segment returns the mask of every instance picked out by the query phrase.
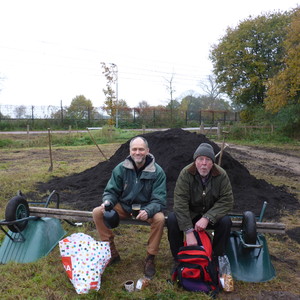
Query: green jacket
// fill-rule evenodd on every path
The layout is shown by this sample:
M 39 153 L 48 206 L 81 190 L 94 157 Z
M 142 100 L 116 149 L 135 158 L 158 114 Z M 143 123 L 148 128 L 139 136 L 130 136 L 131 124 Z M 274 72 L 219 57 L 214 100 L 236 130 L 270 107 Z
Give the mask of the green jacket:
M 160 166 L 156 163 L 153 155 L 149 154 L 152 159 L 149 165 L 147 165 L 143 171 L 138 174 L 137 173 L 131 160 L 127 157 L 123 162 L 119 164 L 113 169 L 111 177 L 104 191 L 102 199 L 103 202 L 107 200 L 111 202 L 114 206 L 119 202 L 125 211 L 131 213 L 131 207 L 132 203 L 141 203 L 141 209 L 146 211 L 148 213 L 148 217 L 151 218 L 157 213 L 163 210 L 166 205 L 166 177 L 165 173 Z
M 212 169 L 208 180 L 205 186 L 203 186 L 201 179 L 196 167 L 195 163 L 191 163 L 181 171 L 177 180 L 174 192 L 174 211 L 177 218 L 180 230 L 185 231 L 193 227 L 192 221 L 196 216 L 201 215 L 208 218 L 211 224 L 215 223 L 222 217 L 228 214 L 232 209 L 234 200 L 230 181 L 226 171 L 219 166 L 215 164 Z

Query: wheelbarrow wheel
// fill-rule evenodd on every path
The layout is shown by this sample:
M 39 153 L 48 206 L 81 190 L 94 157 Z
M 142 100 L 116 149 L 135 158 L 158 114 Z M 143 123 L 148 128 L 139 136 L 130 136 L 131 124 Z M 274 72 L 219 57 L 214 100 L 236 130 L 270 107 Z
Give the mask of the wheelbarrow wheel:
M 242 226 L 242 235 L 244 240 L 246 244 L 250 244 L 255 245 L 256 243 L 257 236 L 256 219 L 254 213 L 250 211 L 246 211 L 243 213 Z
M 30 211 L 29 213 L 29 208 L 28 203 L 24 197 L 22 196 L 15 196 L 9 201 L 6 207 L 5 216 L 6 221 L 13 221 L 29 217 Z M 28 221 L 29 220 L 25 220 L 21 222 L 17 222 L 14 224 L 8 225 L 8 228 L 13 232 L 17 232 L 22 231 L 26 228 Z

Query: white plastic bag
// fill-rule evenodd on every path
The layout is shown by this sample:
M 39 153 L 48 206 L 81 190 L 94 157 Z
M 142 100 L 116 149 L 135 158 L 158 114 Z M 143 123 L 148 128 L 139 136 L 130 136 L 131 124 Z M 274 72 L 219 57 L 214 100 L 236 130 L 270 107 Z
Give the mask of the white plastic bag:
M 219 266 L 220 280 L 224 291 L 229 292 L 233 291 L 234 290 L 234 286 L 233 279 L 231 271 L 230 263 L 228 257 L 226 256 L 228 255 L 218 256 Z
M 109 242 L 102 242 L 94 240 L 92 237 L 83 233 L 76 233 L 59 241 L 59 246 L 63 264 L 67 274 L 75 289 L 78 294 L 85 294 L 89 292 L 89 290 L 99 290 L 101 285 L 101 277 L 111 257 Z

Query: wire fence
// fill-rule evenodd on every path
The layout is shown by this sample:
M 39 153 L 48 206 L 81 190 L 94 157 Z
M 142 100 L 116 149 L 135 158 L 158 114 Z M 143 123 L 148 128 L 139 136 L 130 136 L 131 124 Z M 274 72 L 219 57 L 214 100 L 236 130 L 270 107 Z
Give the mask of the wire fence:
M 75 110 L 71 110 L 65 107 L 55 106 L 30 106 L 0 105 L 0 129 L 26 126 L 30 124 L 32 128 L 37 128 L 41 126 L 55 128 L 64 128 L 68 125 L 79 129 L 94 126 L 104 126 L 109 123 L 121 128 L 141 128 L 142 126 L 159 128 L 168 127 L 187 127 L 200 126 L 201 122 L 212 126 L 218 123 L 227 124 L 232 124 L 240 121 L 239 112 L 207 110 L 186 110 L 159 108 L 119 108 L 118 113 L 111 118 L 104 109 L 97 107 L 80 107 Z

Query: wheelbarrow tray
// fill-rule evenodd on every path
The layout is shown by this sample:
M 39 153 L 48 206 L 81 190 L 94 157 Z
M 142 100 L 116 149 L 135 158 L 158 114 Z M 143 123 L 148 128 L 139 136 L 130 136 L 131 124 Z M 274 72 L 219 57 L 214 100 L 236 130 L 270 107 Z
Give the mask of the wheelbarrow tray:
M 45 217 L 34 220 L 29 220 L 27 226 L 21 233 L 8 231 L 9 235 L 5 237 L 0 249 L 0 263 L 4 264 L 12 261 L 22 263 L 26 263 L 33 262 L 44 256 L 48 255 L 58 242 L 66 233 L 62 228 L 60 220 L 52 218 Z
M 247 282 L 263 282 L 268 281 L 272 279 L 277 275 L 271 261 L 266 240 L 263 234 L 257 232 L 257 238 L 256 247 L 246 247 L 241 237 L 241 233 L 236 231 L 232 231 L 230 235 L 230 239 L 228 243 L 226 253 L 229 259 L 232 273 L 234 279 Z

